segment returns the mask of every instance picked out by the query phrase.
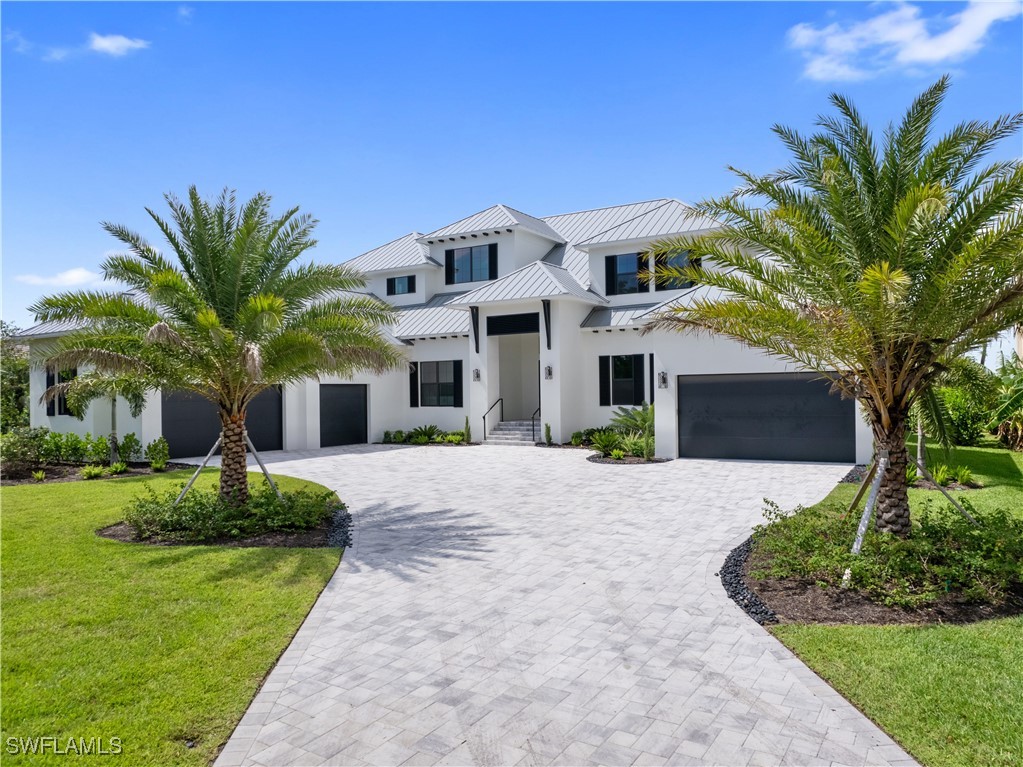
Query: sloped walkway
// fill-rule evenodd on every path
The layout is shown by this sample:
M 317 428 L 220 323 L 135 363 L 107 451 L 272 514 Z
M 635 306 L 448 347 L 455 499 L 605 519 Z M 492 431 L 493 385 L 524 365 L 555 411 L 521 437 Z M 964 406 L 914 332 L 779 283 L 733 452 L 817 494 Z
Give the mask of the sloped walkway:
M 726 598 L 715 574 L 725 555 L 758 522 L 764 496 L 787 506 L 816 502 L 849 467 L 691 460 L 642 467 L 588 464 L 584 451 L 489 447 L 368 447 L 267 455 L 273 471 L 315 480 L 337 490 L 355 515 L 357 536 L 335 575 L 223 751 L 216 765 L 586 765 L 846 765 L 915 764 L 899 747 Z

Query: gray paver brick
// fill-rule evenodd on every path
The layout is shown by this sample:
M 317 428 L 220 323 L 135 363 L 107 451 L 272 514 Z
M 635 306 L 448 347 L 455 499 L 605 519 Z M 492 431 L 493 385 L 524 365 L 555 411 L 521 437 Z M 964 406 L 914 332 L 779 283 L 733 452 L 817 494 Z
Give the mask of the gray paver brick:
M 718 461 L 685 461 L 623 468 L 589 464 L 583 452 L 506 447 L 450 448 L 361 446 L 263 455 L 272 471 L 317 481 L 338 491 L 355 516 L 354 544 L 223 751 L 217 765 L 349 764 L 394 765 L 602 764 L 615 765 L 913 763 L 908 755 L 727 599 L 715 575 L 725 556 L 759 520 L 764 496 L 786 507 L 818 501 L 847 470 L 845 466 Z

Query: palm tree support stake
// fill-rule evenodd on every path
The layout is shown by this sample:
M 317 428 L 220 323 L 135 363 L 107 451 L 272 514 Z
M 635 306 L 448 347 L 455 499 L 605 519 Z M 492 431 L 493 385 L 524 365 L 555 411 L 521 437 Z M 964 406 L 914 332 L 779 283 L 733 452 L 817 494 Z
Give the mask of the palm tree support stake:
M 936 482 L 921 461 L 917 458 L 916 463 L 924 477 L 934 485 L 950 502 L 957 510 L 975 526 L 980 527 L 980 523 L 961 506 L 941 485 Z
M 174 506 L 178 505 L 190 489 L 201 472 L 206 466 L 221 443 L 223 437 L 218 437 L 214 444 L 200 465 L 185 486 L 175 501 Z
M 851 514 L 859 503 L 871 482 L 877 470 L 877 466 L 876 462 L 872 462 L 864 476 L 860 486 L 857 491 L 843 518 Z
M 882 479 L 889 462 L 888 450 L 881 450 L 874 469 L 874 476 L 867 502 L 858 526 L 855 540 L 850 552 L 855 556 L 859 556 L 866 532 L 876 504 Z M 851 581 L 851 568 L 847 568 L 843 574 L 842 587 L 847 589 Z
M 263 463 L 246 430 L 245 433 L 245 440 L 248 447 L 252 453 L 268 482 L 275 492 L 278 498 L 283 501 L 283 496 L 272 479 L 268 471 Z

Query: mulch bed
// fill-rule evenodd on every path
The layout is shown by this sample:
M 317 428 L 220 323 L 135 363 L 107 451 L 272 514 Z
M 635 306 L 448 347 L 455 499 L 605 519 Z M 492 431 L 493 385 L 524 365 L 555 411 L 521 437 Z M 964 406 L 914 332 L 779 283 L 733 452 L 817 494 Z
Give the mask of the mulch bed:
M 1023 614 L 1023 586 L 1019 586 L 1003 604 L 995 605 L 965 601 L 953 594 L 924 607 L 914 608 L 890 607 L 873 602 L 861 592 L 852 589 L 822 588 L 809 579 L 778 578 L 752 579 L 749 574 L 751 567 L 751 540 L 747 540 L 730 553 L 719 574 L 728 595 L 758 623 L 886 625 L 891 624 L 962 624 Z
M 615 459 L 608 457 L 604 457 L 598 454 L 588 456 L 586 460 L 592 463 L 622 465 L 633 465 L 652 464 L 667 463 L 670 459 L 660 458 L 654 458 L 647 460 L 641 457 L 627 456 L 621 459 Z
M 179 463 L 168 463 L 165 472 L 153 472 L 147 463 L 139 463 L 137 464 L 129 464 L 128 470 L 123 473 L 114 475 L 108 475 L 92 480 L 85 480 L 81 475 L 82 465 L 47 465 L 40 468 L 47 474 L 45 480 L 39 482 L 30 476 L 14 478 L 3 477 L 0 481 L 1 486 L 33 484 L 40 485 L 44 484 L 81 481 L 96 481 L 134 476 L 141 476 L 158 475 L 170 471 L 182 469 L 195 469 L 194 465 Z
M 123 521 L 96 531 L 97 536 L 125 543 L 138 543 L 159 546 L 211 546 L 244 548 L 255 547 L 319 548 L 331 546 L 328 540 L 332 525 L 330 521 L 326 521 L 318 527 L 312 530 L 296 532 L 273 532 L 242 539 L 228 537 L 199 542 L 182 542 L 157 539 L 137 540 L 134 529 Z

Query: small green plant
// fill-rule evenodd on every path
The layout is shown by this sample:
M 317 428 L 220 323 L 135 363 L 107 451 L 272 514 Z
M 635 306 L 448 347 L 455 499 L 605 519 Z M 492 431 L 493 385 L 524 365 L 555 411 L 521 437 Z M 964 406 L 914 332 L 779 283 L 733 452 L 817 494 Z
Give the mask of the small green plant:
M 621 435 L 615 432 L 609 430 L 607 431 L 598 431 L 593 434 L 590 441 L 593 447 L 600 452 L 602 456 L 609 457 L 612 451 L 620 448 L 621 440 Z
M 30 472 L 38 468 L 43 461 L 42 454 L 42 447 L 45 443 L 47 438 L 45 430 L 25 427 L 18 427 L 0 437 L 0 466 L 4 475 L 9 477 L 26 476 Z
M 464 440 L 463 435 L 456 433 L 452 433 L 454 434 L 449 434 L 446 438 L 446 442 L 453 444 L 462 444 Z
M 584 435 L 582 431 L 575 431 L 571 436 L 571 444 L 578 447 L 582 445 L 584 440 Z
M 120 438 L 117 448 L 118 456 L 121 462 L 128 463 L 138 460 L 142 454 L 142 444 L 138 437 L 133 433 L 129 433 Z
M 468 416 L 465 417 L 463 435 L 465 443 L 471 443 L 472 439 L 471 430 Z
M 406 435 L 404 431 L 400 430 L 395 430 L 392 435 L 393 442 L 397 444 L 401 444 L 406 442 Z
M 953 479 L 952 470 L 947 466 L 943 464 L 934 467 L 931 473 L 935 483 L 941 486 L 947 486 Z
M 444 444 L 447 436 L 443 434 L 439 434 L 433 438 L 431 442 L 438 444 Z
M 62 461 L 75 464 L 84 462 L 87 454 L 87 445 L 84 439 L 75 433 L 70 432 L 63 435 L 62 443 L 60 452 Z
M 611 451 L 610 457 L 615 460 L 623 460 L 626 454 L 623 450 L 619 449 L 615 449 Z
M 98 436 L 94 438 L 87 434 L 86 437 L 86 459 L 89 464 L 108 464 L 110 457 L 110 444 L 107 438 L 103 436 Z
M 649 430 L 653 435 L 654 413 L 654 406 L 644 403 L 640 408 L 632 408 L 620 407 L 611 419 L 610 428 L 624 434 L 637 433 L 644 434 Z
M 383 436 L 382 442 L 385 444 L 391 444 L 393 441 L 393 436 L 391 431 L 386 431 L 385 429 Z
M 553 443 L 551 427 L 549 423 L 544 423 L 544 441 L 547 446 L 551 446 Z
M 161 472 L 165 469 L 169 460 L 169 446 L 165 438 L 161 436 L 147 445 L 145 451 L 145 457 L 149 462 L 151 467 L 154 472 Z
M 42 470 L 32 471 L 32 478 L 37 482 L 41 482 L 45 481 L 46 475 L 45 471 Z
M 122 461 L 113 463 L 109 466 L 108 470 L 109 474 L 113 475 L 117 475 L 125 473 L 128 469 L 128 464 Z
M 96 479 L 102 477 L 106 474 L 106 470 L 103 466 L 95 465 L 84 465 L 80 471 L 82 478 L 87 480 Z
M 635 457 L 645 457 L 645 441 L 639 434 L 632 434 L 623 438 L 622 443 L 622 450 L 628 454 Z
M 959 466 L 955 467 L 952 471 L 952 475 L 957 483 L 963 486 L 974 486 L 974 480 L 971 468 L 965 466 Z
M 407 440 L 409 444 L 418 445 L 425 445 L 430 442 L 430 438 L 424 434 L 420 434 L 415 436 L 410 436 L 408 440 Z
M 906 472 L 907 482 L 909 486 L 915 485 L 919 479 L 919 473 L 916 465 L 911 463 L 907 465 Z
M 46 430 L 46 432 L 41 439 L 39 448 L 41 460 L 45 463 L 52 464 L 60 463 L 63 459 L 62 455 L 63 449 L 63 435 L 59 433 Z
M 976 396 L 961 388 L 947 387 L 940 390 L 940 395 L 948 417 L 949 435 L 955 445 L 973 446 L 979 443 L 988 419 L 988 411 L 982 402 L 979 402 Z
M 420 426 L 413 429 L 409 434 L 410 438 L 425 436 L 429 440 L 433 439 L 437 436 L 445 433 L 434 424 L 430 424 L 428 425 Z

